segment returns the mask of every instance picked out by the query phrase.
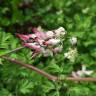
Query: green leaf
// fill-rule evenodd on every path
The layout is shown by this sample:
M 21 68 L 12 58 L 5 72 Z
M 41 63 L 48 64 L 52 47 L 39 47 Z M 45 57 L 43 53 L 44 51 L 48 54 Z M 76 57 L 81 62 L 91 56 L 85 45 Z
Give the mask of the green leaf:
M 0 95 L 3 96 L 14 96 L 10 93 L 12 92 L 10 92 L 6 89 L 1 89 L 0 91 Z
M 22 94 L 26 94 L 30 92 L 31 92 L 32 88 L 33 90 L 34 85 L 31 81 L 27 80 L 23 80 L 20 82 L 19 89 Z
M 45 81 L 42 86 L 45 93 L 49 92 L 50 91 L 53 89 L 55 89 L 55 87 L 53 83 L 49 81 Z

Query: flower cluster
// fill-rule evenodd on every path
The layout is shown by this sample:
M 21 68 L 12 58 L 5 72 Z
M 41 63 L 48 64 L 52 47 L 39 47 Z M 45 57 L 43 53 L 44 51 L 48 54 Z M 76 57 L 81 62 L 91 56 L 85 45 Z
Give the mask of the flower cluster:
M 33 33 L 34 34 L 23 35 L 25 34 L 17 34 L 19 33 L 16 34 L 22 41 L 23 46 L 27 47 L 31 49 L 32 49 L 34 54 L 32 55 L 36 55 L 41 53 L 45 56 L 53 56 L 54 52 L 55 53 L 61 52 L 62 48 L 61 41 L 60 37 L 65 35 L 66 33 L 65 29 L 63 27 L 59 27 L 58 29 L 50 31 L 45 32 L 41 32 L 41 30 L 36 29 L 38 28 L 34 28 L 32 29 Z
M 64 57 L 68 59 L 72 62 L 74 62 L 78 54 L 77 49 L 75 48 L 69 48 L 68 52 L 64 53 Z

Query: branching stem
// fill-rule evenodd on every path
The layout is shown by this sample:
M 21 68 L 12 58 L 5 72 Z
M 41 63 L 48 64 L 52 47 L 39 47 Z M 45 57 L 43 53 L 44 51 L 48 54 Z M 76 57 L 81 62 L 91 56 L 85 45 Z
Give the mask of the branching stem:
M 76 81 L 92 81 L 96 82 L 96 78 L 87 77 L 81 78 L 80 77 L 76 78 L 72 77 L 68 77 L 60 79 L 59 78 L 58 76 L 55 76 L 48 73 L 42 70 L 37 68 L 38 67 L 35 67 L 32 65 L 27 64 L 15 59 L 7 57 L 8 56 L 2 56 L 1 58 L 5 59 L 11 62 L 13 62 L 14 65 L 14 63 L 20 65 L 29 69 L 33 70 L 39 74 L 42 75 L 50 80 L 55 81 L 63 80 Z

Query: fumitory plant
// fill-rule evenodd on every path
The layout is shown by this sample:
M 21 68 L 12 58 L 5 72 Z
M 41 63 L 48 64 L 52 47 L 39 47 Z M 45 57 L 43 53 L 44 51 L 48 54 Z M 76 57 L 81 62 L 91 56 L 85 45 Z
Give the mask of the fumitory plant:
M 70 88 L 69 91 L 68 91 L 67 87 L 68 88 L 67 82 L 72 81 L 76 81 L 78 85 L 79 82 L 77 81 L 96 81 L 96 79 L 94 78 L 89 78 L 93 72 L 93 71 L 86 70 L 86 65 L 82 65 L 82 70 L 78 69 L 75 72 L 74 69 L 71 67 L 68 68 L 71 69 L 66 71 L 66 66 L 73 66 L 74 63 L 78 57 L 78 52 L 76 47 L 77 43 L 77 38 L 75 37 L 67 37 L 67 33 L 63 27 L 59 27 L 59 28 L 54 30 L 48 31 L 41 30 L 40 28 L 33 28 L 31 34 L 22 34 L 16 33 L 16 36 L 20 38 L 22 47 L 19 44 L 18 40 L 17 39 L 15 44 L 14 42 L 14 47 L 20 46 L 20 49 L 19 47 L 11 51 L 8 51 L 8 49 L 4 49 L 7 47 L 2 47 L 2 42 L 1 44 L 1 48 L 3 48 L 3 50 L 7 50 L 7 52 L 4 52 L 0 57 L 4 59 L 2 60 L 1 58 L 1 66 L 2 66 L 4 71 L 1 70 L 2 75 L 1 77 L 3 82 L 1 85 L 1 86 L 13 84 L 11 85 L 14 85 L 6 89 L 8 89 L 9 90 L 4 89 L 1 90 L 5 92 L 1 94 L 16 95 L 22 95 L 22 94 L 26 96 L 28 94 L 34 94 L 34 96 L 40 96 L 49 94 L 53 94 L 55 96 L 62 96 L 62 87 L 66 94 L 70 94 L 66 92 L 69 92 L 70 92 Z M 13 46 L 8 43 L 8 42 L 13 42 L 12 40 L 13 36 L 10 34 L 9 33 L 9 37 L 5 39 L 3 34 L 3 40 L 6 45 L 7 42 L 9 47 L 9 48 Z M 14 63 L 18 64 L 24 66 L 22 67 L 13 65 L 13 67 L 11 66 L 10 65 L 11 62 Z M 35 71 L 41 75 L 36 75 L 36 73 L 30 71 L 25 69 L 26 68 L 31 69 Z M 10 93 L 14 86 L 16 87 L 13 92 L 14 93 Z M 23 50 L 19 52 L 14 54 L 13 53 L 20 50 L 21 49 Z M 38 62 L 36 62 L 39 58 L 39 61 L 37 65 L 34 65 Z M 38 88 L 42 89 L 41 92 L 40 92 Z M 12 58 L 9 58 L 9 53 Z M 7 62 L 7 65 L 6 66 L 2 64 L 6 64 L 6 62 Z M 66 62 L 67 65 L 66 65 L 62 62 Z M 11 76 L 10 79 L 6 78 L 10 76 Z M 48 61 L 48 60 L 49 59 L 50 61 L 50 65 Z M 65 43 L 68 42 L 69 42 L 69 46 L 68 44 Z M 34 91 L 37 90 L 37 91 L 35 94 Z M 63 58 L 60 57 L 61 54 Z M 15 70 L 10 70 L 13 68 Z M 5 36 L 7 35 L 4 32 Z M 67 62 L 70 62 L 68 65 Z M 27 64 L 25 63 L 29 63 L 29 65 Z M 48 77 L 45 79 L 44 77 L 46 77 Z M 42 59 L 45 58 L 46 60 Z M 41 76 L 42 75 L 44 76 L 43 78 L 42 76 Z M 50 91 L 55 90 L 52 92 Z M 6 58 L 7 61 L 6 61 L 5 61 Z M 8 61 L 10 61 L 10 63 L 9 63 Z M 32 64 L 33 62 L 34 66 Z M 60 64 L 60 65 L 58 64 L 59 62 Z M 6 71 L 9 70 L 9 72 Z M 23 62 L 20 61 L 22 60 Z M 15 79 L 17 78 L 18 80 Z M 51 81 L 48 80 L 53 80 Z M 40 59 L 41 57 L 41 61 Z M 41 69 L 42 67 L 42 71 Z
M 96 77 L 96 21 L 96 0 L 0 0 L 0 96 L 60 96 L 96 96 L 96 83 L 88 81 L 95 81 Z M 41 38 L 38 42 L 44 41 L 44 44 L 37 42 L 38 39 L 36 35 L 37 33 L 33 30 L 34 28 L 40 32 L 44 32 L 44 34 L 47 34 L 47 30 L 52 31 L 48 33 L 51 37 L 55 30 L 59 29 L 60 26 L 62 26 L 69 32 L 61 32 L 65 34 L 60 36 L 60 38 L 55 37 L 56 40 L 59 39 L 58 44 L 54 45 L 45 44 L 50 39 L 54 39 L 53 37 L 46 40 Z M 30 34 L 35 35 L 35 40 L 31 39 L 28 39 Z M 27 40 L 20 39 L 20 35 L 27 36 Z M 59 47 L 59 51 L 55 53 L 52 49 Z M 38 25 L 43 27 L 44 30 L 36 28 Z M 41 51 L 35 50 L 33 45 Z M 28 46 L 31 44 L 33 46 Z M 17 64 L 19 65 L 14 65 Z

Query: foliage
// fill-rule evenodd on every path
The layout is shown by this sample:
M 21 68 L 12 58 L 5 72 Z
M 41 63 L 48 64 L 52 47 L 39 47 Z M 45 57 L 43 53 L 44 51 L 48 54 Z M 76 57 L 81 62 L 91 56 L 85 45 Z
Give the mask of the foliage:
M 75 36 L 78 38 L 78 42 L 77 46 L 79 55 L 75 62 L 71 62 L 65 59 L 64 57 L 64 53 L 62 53 L 69 49 L 67 49 L 68 44 L 69 40 L 65 40 L 64 44 L 64 48 L 63 52 L 59 54 L 54 56 L 54 58 L 48 57 L 50 58 L 44 58 L 40 56 L 35 59 L 32 59 L 31 56 L 32 54 L 30 49 L 23 49 L 18 52 L 14 54 L 11 54 L 10 57 L 19 59 L 27 63 L 32 64 L 35 66 L 52 74 L 57 75 L 63 74 L 69 76 L 73 70 L 81 69 L 80 68 L 81 64 L 86 64 L 87 68 L 92 70 L 96 70 L 96 43 L 96 1 L 94 0 L 46 0 L 0 0 L 0 55 L 2 55 L 7 52 L 11 50 L 21 46 L 20 42 L 19 41 L 14 34 L 15 33 L 30 33 L 31 31 L 31 27 L 36 26 L 41 26 L 46 30 L 59 28 L 57 27 L 61 26 L 65 27 L 68 32 L 68 36 Z M 87 82 L 86 83 L 80 82 L 71 82 L 67 81 L 60 83 L 59 82 L 55 84 L 54 82 L 48 80 L 42 76 L 34 72 L 22 67 L 18 65 L 12 64 L 12 63 L 2 59 L 0 59 L 0 96 L 60 96 L 91 96 L 95 96 L 96 94 L 96 88 L 95 83 Z M 92 76 L 92 77 L 96 77 L 96 73 L 95 72 Z

